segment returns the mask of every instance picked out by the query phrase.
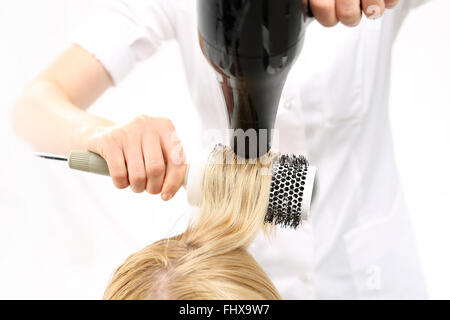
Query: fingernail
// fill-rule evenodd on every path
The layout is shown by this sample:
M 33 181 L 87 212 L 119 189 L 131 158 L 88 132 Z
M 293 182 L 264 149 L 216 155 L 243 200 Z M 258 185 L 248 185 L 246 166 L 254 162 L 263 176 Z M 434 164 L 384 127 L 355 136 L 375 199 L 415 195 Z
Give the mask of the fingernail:
M 172 195 L 167 193 L 163 193 L 165 194 L 162 194 L 162 198 L 165 202 L 166 201 L 172 198 Z
M 381 17 L 381 8 L 377 5 L 372 5 L 367 8 L 367 17 L 372 20 L 375 20 Z
M 386 8 L 388 9 L 392 9 L 393 8 L 397 5 L 399 1 L 397 0 L 386 4 Z

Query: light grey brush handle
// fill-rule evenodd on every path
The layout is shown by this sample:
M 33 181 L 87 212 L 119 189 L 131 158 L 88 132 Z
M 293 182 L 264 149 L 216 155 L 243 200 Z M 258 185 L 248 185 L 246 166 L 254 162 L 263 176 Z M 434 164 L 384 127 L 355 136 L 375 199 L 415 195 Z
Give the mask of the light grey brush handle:
M 73 151 L 69 154 L 68 163 L 69 167 L 76 170 L 98 174 L 108 176 L 110 175 L 108 166 L 106 161 L 99 155 L 95 153 L 87 151 Z
M 105 160 L 99 155 L 95 153 L 87 151 L 72 151 L 67 159 L 69 167 L 76 170 L 108 176 L 110 175 L 109 169 Z M 201 198 L 200 186 L 203 179 L 203 172 L 205 164 L 207 160 L 206 156 L 210 153 L 199 153 L 199 159 L 202 160 L 197 162 L 193 165 L 189 165 L 186 171 L 183 186 L 187 189 L 188 201 L 193 205 L 199 205 Z

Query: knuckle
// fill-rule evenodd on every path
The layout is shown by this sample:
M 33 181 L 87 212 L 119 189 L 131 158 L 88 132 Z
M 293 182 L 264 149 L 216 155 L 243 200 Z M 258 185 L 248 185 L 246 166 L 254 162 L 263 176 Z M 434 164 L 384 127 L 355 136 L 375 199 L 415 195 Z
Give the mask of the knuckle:
M 163 175 L 165 171 L 165 165 L 163 162 L 159 162 L 152 162 L 148 165 L 147 170 L 147 175 L 151 177 L 155 177 Z
M 339 22 L 336 17 L 336 10 L 335 1 L 325 0 L 310 0 L 311 7 L 317 19 L 320 24 L 326 27 L 330 27 L 335 26 Z
M 137 116 L 134 120 L 134 122 L 141 124 L 145 124 L 149 123 L 152 119 L 150 116 L 144 114 Z
M 127 174 L 126 172 L 117 170 L 118 171 L 115 171 L 111 172 L 111 176 L 113 179 L 115 181 L 121 184 L 126 181 L 127 181 Z
M 124 189 L 128 187 L 129 185 L 128 181 L 121 179 L 118 180 L 118 179 L 113 178 L 114 185 L 119 189 Z
M 133 185 L 141 185 L 145 184 L 146 180 L 146 175 L 141 173 L 136 174 L 132 175 L 130 179 Z
M 398 2 L 400 0 L 386 0 L 384 1 L 386 6 L 386 7 L 391 8 L 395 6 Z
M 123 137 L 130 138 L 130 136 L 133 136 L 138 132 L 144 127 L 144 124 L 142 122 L 138 121 L 134 121 L 123 127 L 122 133 Z
M 163 127 L 171 129 L 175 128 L 174 127 L 174 126 L 172 122 L 169 118 L 163 117 L 162 118 L 158 118 L 158 120 L 163 126 Z
M 111 139 L 111 134 L 109 133 L 101 136 L 95 137 L 90 140 L 91 144 L 91 145 L 95 145 L 95 149 L 98 149 L 95 151 L 100 151 L 100 149 L 105 157 L 110 151 L 111 147 L 114 143 L 114 140 Z
M 117 188 L 121 190 L 126 189 L 128 186 L 128 184 L 124 184 L 120 183 L 119 185 L 119 183 L 115 183 L 116 188 Z
M 356 12 L 354 11 L 346 10 L 339 14 L 339 18 L 341 22 L 347 26 L 354 26 L 358 25 L 361 19 L 361 12 L 357 11 Z
M 107 145 L 110 145 L 121 144 L 124 139 L 125 135 L 124 129 L 120 128 L 113 131 L 104 138 L 106 138 L 105 141 Z
M 146 189 L 140 186 L 132 185 L 131 185 L 131 190 L 135 193 L 141 193 Z
M 311 3 L 311 7 L 312 6 L 317 10 L 325 13 L 334 12 L 335 8 L 335 6 L 334 1 L 315 1 Z
M 135 118 L 135 119 L 125 126 L 123 132 L 126 138 L 130 139 L 129 138 L 138 134 L 143 131 L 143 129 L 147 127 L 150 122 L 151 121 L 149 116 L 145 115 L 141 115 Z
M 337 25 L 338 23 L 338 21 L 337 20 L 333 20 L 333 21 L 329 23 L 327 27 L 333 27 Z
M 338 14 L 339 18 L 343 21 L 354 21 L 360 18 L 360 12 L 356 10 L 348 9 L 343 9 L 338 12 Z
M 102 148 L 105 154 L 105 160 L 114 159 L 114 157 L 116 154 L 118 149 L 121 150 L 122 148 L 122 142 L 112 138 L 107 138 L 109 139 L 105 139 L 104 143 L 102 144 Z

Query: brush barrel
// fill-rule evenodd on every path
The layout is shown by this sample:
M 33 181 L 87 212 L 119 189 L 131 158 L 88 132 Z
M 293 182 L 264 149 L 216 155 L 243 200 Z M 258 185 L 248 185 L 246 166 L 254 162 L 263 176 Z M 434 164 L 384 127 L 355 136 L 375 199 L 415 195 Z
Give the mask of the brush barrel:
M 306 158 L 300 155 L 282 155 L 275 159 L 272 165 L 272 176 L 269 200 L 265 222 L 272 223 L 283 227 L 287 227 L 295 229 L 300 225 L 303 220 L 308 220 L 310 213 L 311 205 L 313 201 L 314 192 L 317 186 L 316 174 L 317 170 L 315 166 L 310 166 Z

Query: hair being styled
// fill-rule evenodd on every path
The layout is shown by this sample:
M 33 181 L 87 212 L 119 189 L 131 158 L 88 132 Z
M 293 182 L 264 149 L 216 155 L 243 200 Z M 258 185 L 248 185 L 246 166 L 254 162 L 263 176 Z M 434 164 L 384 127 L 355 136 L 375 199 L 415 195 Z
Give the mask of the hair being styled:
M 203 198 L 199 213 L 192 218 L 186 231 L 182 234 L 172 238 L 160 240 L 133 254 L 116 270 L 104 294 L 104 299 L 168 299 L 175 300 L 218 299 L 282 299 L 270 279 L 246 249 L 263 227 L 268 203 L 271 178 L 270 170 L 273 158 L 272 153 L 253 161 L 237 159 L 229 147 L 219 146 L 212 151 L 205 172 L 203 186 Z

